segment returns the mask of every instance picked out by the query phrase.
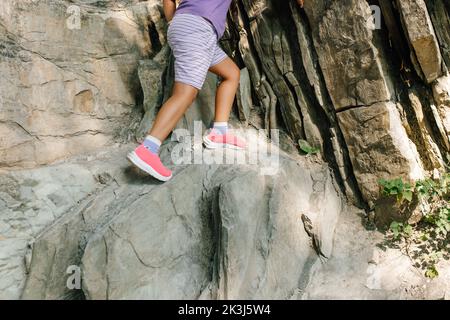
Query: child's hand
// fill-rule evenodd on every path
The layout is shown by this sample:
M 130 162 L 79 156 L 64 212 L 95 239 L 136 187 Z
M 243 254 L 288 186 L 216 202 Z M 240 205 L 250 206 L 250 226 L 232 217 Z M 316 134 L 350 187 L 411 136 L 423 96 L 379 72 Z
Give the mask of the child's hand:
M 304 0 L 297 0 L 297 2 L 301 8 L 303 8 L 304 2 Z

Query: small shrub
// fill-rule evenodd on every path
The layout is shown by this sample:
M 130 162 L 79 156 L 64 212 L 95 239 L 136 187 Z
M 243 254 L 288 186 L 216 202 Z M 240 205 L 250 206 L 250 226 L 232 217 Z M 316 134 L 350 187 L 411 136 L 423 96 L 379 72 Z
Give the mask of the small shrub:
M 396 196 L 398 202 L 402 203 L 406 201 L 411 202 L 414 195 L 417 195 L 420 204 L 426 211 L 420 221 L 412 225 L 405 222 L 401 222 L 395 221 L 391 223 L 389 229 L 386 234 L 386 240 L 384 244 L 394 248 L 398 248 L 412 259 L 415 267 L 423 270 L 425 276 L 431 278 L 436 278 L 439 274 L 436 264 L 443 259 L 450 260 L 450 173 L 445 173 L 440 179 L 436 180 L 429 178 L 411 183 L 402 181 L 401 177 L 390 180 L 383 179 L 379 181 L 381 192 L 383 196 Z
M 311 146 L 306 140 L 305 140 L 299 139 L 301 140 L 298 140 L 300 150 L 304 152 L 307 155 L 312 155 L 317 153 L 320 152 L 320 148 Z

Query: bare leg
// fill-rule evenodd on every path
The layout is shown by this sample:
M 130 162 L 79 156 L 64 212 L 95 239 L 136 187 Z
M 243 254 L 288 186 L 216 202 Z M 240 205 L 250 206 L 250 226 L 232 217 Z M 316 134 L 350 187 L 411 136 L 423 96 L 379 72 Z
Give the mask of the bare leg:
M 197 95 L 198 89 L 186 84 L 175 82 L 172 95 L 163 105 L 158 113 L 152 128 L 149 132 L 149 134 L 163 142 L 175 127 L 178 122 L 187 109 L 193 102 Z
M 215 106 L 215 122 L 228 122 L 229 117 L 232 107 L 237 89 L 239 84 L 240 78 L 240 71 L 237 65 L 236 65 L 231 58 L 227 58 L 216 65 L 212 66 L 209 71 L 221 77 L 222 81 L 218 88 L 216 93 Z

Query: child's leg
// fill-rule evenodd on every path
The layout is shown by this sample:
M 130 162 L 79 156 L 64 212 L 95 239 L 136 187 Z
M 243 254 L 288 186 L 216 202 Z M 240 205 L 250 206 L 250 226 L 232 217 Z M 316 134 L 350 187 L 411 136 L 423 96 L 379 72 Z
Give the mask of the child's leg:
M 213 130 L 208 135 L 204 136 L 203 140 L 206 147 L 213 149 L 221 147 L 228 147 L 236 149 L 242 149 L 246 147 L 245 141 L 227 132 L 228 130 L 228 121 L 240 79 L 240 71 L 237 65 L 228 57 L 218 63 L 213 65 L 209 70 L 222 78 L 222 81 L 217 89 L 216 95 L 215 116 Z
M 175 127 L 178 122 L 187 109 L 193 102 L 197 95 L 198 90 L 192 86 L 179 82 L 175 82 L 172 95 L 164 104 L 159 111 L 152 127 L 148 134 L 162 141 L 164 141 Z
M 166 181 L 172 177 L 172 172 L 163 165 L 158 155 L 161 142 L 165 140 L 186 110 L 192 103 L 198 93 L 198 89 L 186 84 L 175 82 L 172 96 L 166 102 L 158 113 L 153 126 L 143 143 L 134 150 L 128 154 L 128 159 L 135 165 L 159 180 Z
M 209 71 L 221 77 L 222 81 L 217 89 L 215 103 L 215 117 L 214 121 L 219 123 L 223 123 L 228 122 L 237 89 L 239 84 L 240 78 L 240 70 L 233 60 L 228 57 L 222 61 L 214 66 L 210 67 Z

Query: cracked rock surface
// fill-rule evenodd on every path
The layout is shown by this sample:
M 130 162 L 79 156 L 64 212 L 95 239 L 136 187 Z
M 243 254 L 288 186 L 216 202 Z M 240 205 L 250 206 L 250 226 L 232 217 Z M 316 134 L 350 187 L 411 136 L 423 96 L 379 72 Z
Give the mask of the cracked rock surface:
M 22 298 L 43 298 L 48 299 L 77 297 L 66 286 L 66 268 L 72 264 L 81 266 L 83 277 L 82 295 L 90 299 L 156 299 L 173 298 L 186 299 L 209 298 L 289 298 L 300 287 L 305 286 L 312 266 L 321 260 L 302 224 L 301 213 L 306 214 L 313 223 L 313 232 L 323 255 L 331 256 L 334 230 L 343 204 L 328 167 L 313 161 L 309 162 L 283 154 L 280 159 L 278 173 L 274 175 L 261 175 L 259 165 L 190 165 L 176 168 L 176 174 L 169 183 L 160 184 L 147 177 L 138 176 L 128 168 L 117 177 L 113 175 L 109 182 L 100 190 L 86 197 L 68 213 L 61 217 L 35 239 L 27 278 Z
M 173 83 L 173 58 L 166 42 L 166 28 L 160 1 L 117 0 L 107 1 L 75 0 L 4 0 L 0 1 L 0 225 L 0 299 L 19 298 L 221 298 L 439 298 L 449 298 L 446 270 L 438 279 L 428 282 L 413 271 L 410 262 L 396 251 L 379 253 L 374 248 L 378 233 L 364 230 L 354 205 L 371 211 L 377 198 L 379 178 L 417 179 L 445 169 L 450 157 L 450 50 L 450 5 L 448 1 L 400 0 L 309 0 L 301 10 L 294 0 L 236 0 L 229 11 L 227 29 L 220 44 L 241 68 L 241 83 L 231 121 L 236 128 L 263 130 L 265 138 L 274 138 L 271 130 L 279 130 L 282 154 L 277 175 L 263 175 L 259 165 L 176 165 L 174 180 L 164 185 L 133 172 L 124 159 L 127 152 L 143 137 L 163 102 L 169 97 Z M 207 127 L 213 118 L 215 89 L 220 79 L 209 74 L 203 90 L 176 128 L 191 133 L 200 126 Z M 70 291 L 66 285 L 69 265 L 79 266 L 82 273 L 82 288 Z M 302 158 L 298 155 L 299 143 L 304 140 L 320 150 L 320 155 Z M 371 5 L 378 4 L 381 16 L 380 30 L 374 24 Z M 168 162 L 176 142 L 166 144 L 163 156 Z M 172 135 L 182 144 L 182 136 Z

